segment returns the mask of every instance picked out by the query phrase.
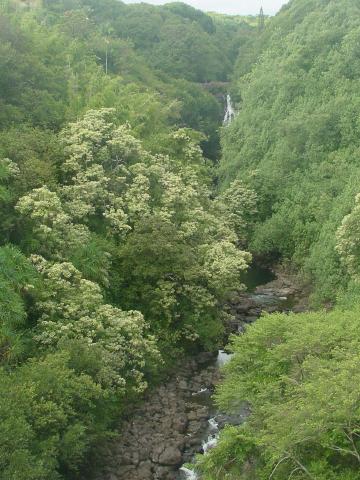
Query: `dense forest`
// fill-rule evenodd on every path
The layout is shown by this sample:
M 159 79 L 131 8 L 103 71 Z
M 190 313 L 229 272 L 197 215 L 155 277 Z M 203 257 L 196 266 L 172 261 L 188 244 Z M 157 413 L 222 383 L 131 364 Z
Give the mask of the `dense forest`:
M 1 376 L 0 389 L 0 478 L 6 480 L 51 480 L 76 477 L 93 446 L 105 439 L 117 418 L 182 355 L 217 348 L 222 338 L 225 299 L 231 290 L 241 286 L 240 274 L 247 266 L 251 257 L 244 249 L 249 214 L 255 207 L 255 194 L 236 180 L 224 194 L 215 196 L 215 171 L 218 158 L 218 128 L 222 120 L 224 89 L 240 46 L 251 40 L 255 29 L 239 18 L 213 18 L 182 3 L 157 8 L 146 5 L 127 6 L 119 1 L 72 0 L 35 2 L 7 1 L 0 5 L 0 188 L 1 214 L 0 281 L 1 322 L 0 333 Z M 245 206 L 239 212 L 237 201 Z
M 112 434 L 116 421 L 172 368 L 176 360 L 203 351 L 213 352 L 224 343 L 224 326 L 230 321 L 227 303 L 235 291 L 243 290 L 244 273 L 253 259 L 289 268 L 311 292 L 311 313 L 264 315 L 243 334 L 232 337 L 229 348 L 234 352 L 215 400 L 224 411 L 235 412 L 247 401 L 252 413 L 243 425 L 225 427 L 216 448 L 198 459 L 196 467 L 203 480 L 306 480 L 360 480 L 359 324 L 360 304 L 360 200 L 359 196 L 360 10 L 357 0 L 291 0 L 274 18 L 243 18 L 204 13 L 180 2 L 157 7 L 145 4 L 127 5 L 117 0 L 3 0 L 0 5 L 0 480 L 77 480 L 94 449 Z M 227 92 L 236 102 L 236 115 L 231 124 L 221 128 Z
M 290 265 L 312 289 L 311 299 L 314 311 L 310 313 L 265 315 L 247 330 L 246 334 L 232 339 L 233 359 L 227 367 L 225 381 L 217 393 L 217 401 L 223 409 L 235 413 L 243 402 L 251 404 L 251 415 L 242 426 L 225 428 L 217 447 L 199 460 L 204 479 L 275 479 L 354 480 L 360 478 L 360 411 L 358 378 L 360 357 L 359 352 L 359 279 L 360 249 L 359 169 L 360 4 L 353 0 L 292 0 L 270 21 L 245 58 L 239 57 L 235 68 L 233 90 L 240 104 L 237 118 L 222 134 L 223 156 L 220 166 L 223 190 L 237 178 L 257 193 L 257 213 L 247 248 L 256 256 Z

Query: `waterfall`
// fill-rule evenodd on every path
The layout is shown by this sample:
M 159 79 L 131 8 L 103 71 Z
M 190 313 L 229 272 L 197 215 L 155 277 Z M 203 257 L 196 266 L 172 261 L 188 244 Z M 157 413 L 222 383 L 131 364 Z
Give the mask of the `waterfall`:
M 210 418 L 208 422 L 209 424 L 209 433 L 208 437 L 206 441 L 203 441 L 202 446 L 203 453 L 206 454 L 209 450 L 213 448 L 217 445 L 219 437 L 219 426 L 217 422 L 215 416 L 214 418 Z
M 179 470 L 182 471 L 184 473 L 185 477 L 186 480 L 197 480 L 198 478 L 197 474 L 192 470 L 189 469 L 185 467 L 183 467 Z
M 202 443 L 202 449 L 204 454 L 205 454 L 210 450 L 216 446 L 218 442 L 218 434 L 213 434 L 215 435 L 209 435 L 208 439 Z
M 223 122 L 224 125 L 227 125 L 231 123 L 235 116 L 235 111 L 232 105 L 232 102 L 230 94 L 227 94 L 226 99 L 226 107 L 225 114 Z
M 216 364 L 220 369 L 223 365 L 224 365 L 229 362 L 232 357 L 232 353 L 228 353 L 223 350 L 219 350 L 217 359 Z

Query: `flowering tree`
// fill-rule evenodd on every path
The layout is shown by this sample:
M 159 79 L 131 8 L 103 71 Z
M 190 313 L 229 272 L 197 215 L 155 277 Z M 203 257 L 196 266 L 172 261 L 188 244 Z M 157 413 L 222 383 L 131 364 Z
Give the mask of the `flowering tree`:
M 41 333 L 36 337 L 44 344 L 58 342 L 65 336 L 80 337 L 102 348 L 114 370 L 109 376 L 115 375 L 116 361 L 109 354 L 115 355 L 118 332 L 113 319 L 129 316 L 137 327 L 133 333 L 136 343 L 141 336 L 138 314 L 121 312 L 118 308 L 141 311 L 162 346 L 198 344 L 212 349 L 221 338 L 223 312 L 222 307 L 230 291 L 241 287 L 240 274 L 247 266 L 251 256 L 237 248 L 246 231 L 246 212 L 254 210 L 255 196 L 240 185 L 232 185 L 228 193 L 213 201 L 211 187 L 211 169 L 202 155 L 198 135 L 184 128 L 172 133 L 164 144 L 164 153 L 153 154 L 145 150 L 131 132 L 129 125 L 115 125 L 112 108 L 89 112 L 78 122 L 70 124 L 61 134 L 66 158 L 61 168 L 63 179 L 56 192 L 44 187 L 34 190 L 19 200 L 17 209 L 32 222 L 34 236 L 38 238 L 39 247 L 36 252 L 50 261 L 42 270 L 47 282 L 47 292 L 56 299 L 50 310 L 54 312 L 56 301 L 60 305 L 55 316 L 48 316 L 46 307 L 41 318 Z M 101 255 L 90 249 L 102 273 L 89 276 L 86 247 L 94 244 L 94 237 L 105 240 L 100 247 Z M 64 275 L 72 279 L 68 286 L 73 294 L 68 314 L 57 292 Z M 117 307 L 104 307 L 99 284 L 104 286 Z M 90 315 L 86 309 L 96 298 L 97 302 Z M 234 202 L 240 200 L 244 211 L 237 211 Z M 100 341 L 89 332 L 102 331 Z

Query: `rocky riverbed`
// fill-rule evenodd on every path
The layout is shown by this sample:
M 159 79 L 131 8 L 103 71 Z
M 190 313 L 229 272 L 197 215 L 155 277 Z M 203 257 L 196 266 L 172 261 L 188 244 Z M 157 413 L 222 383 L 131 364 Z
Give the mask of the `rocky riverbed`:
M 187 361 L 177 369 L 176 375 L 165 384 L 148 394 L 143 403 L 132 416 L 129 420 L 121 425 L 121 438 L 111 444 L 106 451 L 105 467 L 96 480 L 173 480 L 179 478 L 179 469 L 180 465 L 192 459 L 194 454 L 201 451 L 202 440 L 208 427 L 208 421 L 210 417 L 210 401 L 208 407 L 203 398 L 209 397 L 220 377 L 219 369 L 213 354 L 201 354 L 195 358 Z
M 217 354 L 203 353 L 194 358 L 187 360 L 177 368 L 176 373 L 163 385 L 148 393 L 144 401 L 121 426 L 121 436 L 110 443 L 103 451 L 103 469 L 96 475 L 95 480 L 177 480 L 183 478 L 194 478 L 191 471 L 180 470 L 182 465 L 191 461 L 196 453 L 202 453 L 215 444 L 218 431 L 225 423 L 240 424 L 247 415 L 246 409 L 236 418 L 225 417 L 214 411 L 211 395 L 221 376 L 219 366 L 226 358 L 227 354 L 221 351 Z M 248 324 L 253 322 L 261 315 L 262 311 L 273 312 L 277 311 L 306 310 L 306 303 L 292 279 L 284 274 L 278 274 L 274 280 L 264 285 L 256 287 L 252 292 L 234 293 L 228 308 L 234 319 L 227 327 L 229 332 L 243 332 Z
M 240 292 L 235 291 L 227 306 L 228 311 L 234 319 L 227 325 L 229 333 L 242 333 L 245 329 L 247 325 L 256 321 L 263 312 L 271 313 L 278 312 L 302 312 L 308 310 L 308 293 L 298 285 L 293 277 L 282 271 L 277 271 L 274 279 L 265 284 L 254 287 L 252 291 Z

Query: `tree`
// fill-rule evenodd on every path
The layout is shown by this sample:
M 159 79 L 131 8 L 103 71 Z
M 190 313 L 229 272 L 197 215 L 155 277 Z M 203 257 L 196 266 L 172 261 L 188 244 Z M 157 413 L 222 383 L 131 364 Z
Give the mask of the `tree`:
M 344 265 L 349 273 L 351 277 L 359 281 L 360 267 L 360 231 L 359 227 L 360 211 L 360 196 L 357 194 L 355 201 L 355 205 L 352 210 L 351 213 L 344 217 L 342 223 L 337 232 L 337 243 L 336 248 Z
M 134 137 L 128 125 L 115 125 L 114 109 L 102 109 L 97 111 L 90 111 L 76 123 L 71 123 L 62 133 L 66 157 L 62 166 L 64 182 L 55 193 L 44 187 L 34 190 L 20 199 L 17 208 L 32 225 L 32 236 L 39 241 L 34 252 L 56 261 L 76 258 L 81 271 L 89 273 L 89 263 L 81 253 L 82 245 L 94 245 L 95 234 L 105 234 L 114 241 L 94 255 L 105 269 L 100 270 L 95 279 L 111 286 L 112 296 L 125 311 L 140 309 L 164 348 L 183 343 L 186 347 L 201 346 L 213 348 L 221 338 L 223 305 L 230 291 L 241 287 L 240 274 L 246 269 L 251 257 L 245 252 L 237 249 L 238 239 L 247 229 L 248 216 L 254 205 L 254 194 L 234 184 L 231 191 L 219 201 L 211 201 L 210 182 L 210 170 L 198 144 L 201 136 L 186 129 L 180 129 L 171 133 L 164 143 L 166 154 L 153 155 L 144 149 L 140 141 Z M 226 200 L 233 195 L 234 206 Z M 111 271 L 111 261 L 116 267 L 116 272 Z
M 260 9 L 260 12 L 258 18 L 258 28 L 259 32 L 262 32 L 265 28 L 265 18 L 263 8 L 262 6 Z
M 225 370 L 225 383 L 218 389 L 217 401 L 221 408 L 233 413 L 239 413 L 247 402 L 251 404 L 251 414 L 241 427 L 227 427 L 221 435 L 219 445 L 208 454 L 199 458 L 199 466 L 206 480 L 268 478 L 283 480 L 290 478 L 323 480 L 359 478 L 359 389 L 357 380 L 360 358 L 358 352 L 359 340 L 358 311 L 346 312 L 336 310 L 331 313 L 320 312 L 297 315 L 274 314 L 264 316 L 243 335 L 232 339 L 233 358 Z
M 17 248 L 10 246 L 0 247 L 0 302 L 1 306 L 0 313 L 0 364 L 20 362 L 29 352 L 29 347 L 31 336 L 31 330 L 33 326 L 33 320 L 30 315 L 29 307 L 33 304 L 36 297 L 37 290 L 40 286 L 39 277 L 36 271 L 26 257 Z
M 33 255 L 32 260 L 44 280 L 44 290 L 37 305 L 40 315 L 37 330 L 34 337 L 41 348 L 54 350 L 61 349 L 63 344 L 67 347 L 74 343 L 85 352 L 84 355 L 92 359 L 90 371 L 96 382 L 109 389 L 114 389 L 119 394 L 133 390 L 142 391 L 147 387 L 144 380 L 144 366 L 150 370 L 152 364 L 158 362 L 159 358 L 154 338 L 146 334 L 147 328 L 142 314 L 136 311 L 124 312 L 113 306 L 105 303 L 99 285 L 82 278 L 81 273 L 71 264 L 67 262 L 49 264 L 41 257 Z M 78 364 L 78 368 L 84 373 L 89 374 L 86 363 L 82 368 Z
M 40 360 L 32 360 L 10 373 L 0 368 L 0 412 L 2 420 L 0 428 L 0 462 L 3 479 L 32 480 L 50 480 L 66 478 L 66 474 L 74 473 L 97 435 L 102 436 L 104 429 L 100 419 L 97 415 L 97 411 L 104 398 L 101 388 L 86 375 L 79 375 L 69 367 L 69 359 L 67 354 L 48 355 Z
M 302 271 L 307 280 L 315 284 L 312 300 L 317 305 L 323 302 L 333 302 L 339 292 L 345 289 L 349 278 L 340 264 L 340 258 L 335 249 L 337 231 L 343 218 L 350 212 L 354 196 L 358 193 L 359 169 L 355 159 L 359 144 L 357 117 L 359 78 L 357 74 L 360 64 L 356 54 L 356 37 L 360 24 L 356 21 L 348 31 L 348 19 L 358 18 L 359 8 L 354 2 L 325 2 L 309 0 L 305 7 L 301 1 L 290 2 L 270 21 L 262 35 L 254 42 L 249 61 L 241 55 L 235 74 L 238 83 L 233 94 L 238 96 L 241 106 L 234 122 L 222 132 L 222 160 L 220 164 L 220 188 L 224 189 L 237 178 L 247 187 L 256 192 L 258 213 L 249 246 L 255 255 L 280 258 Z
M 20 172 L 16 164 L 7 158 L 3 159 L 0 158 L 0 214 L 1 228 L 4 239 L 8 238 L 11 229 L 14 223 L 14 216 L 8 213 L 12 208 L 15 200 L 14 189 L 14 184 Z

